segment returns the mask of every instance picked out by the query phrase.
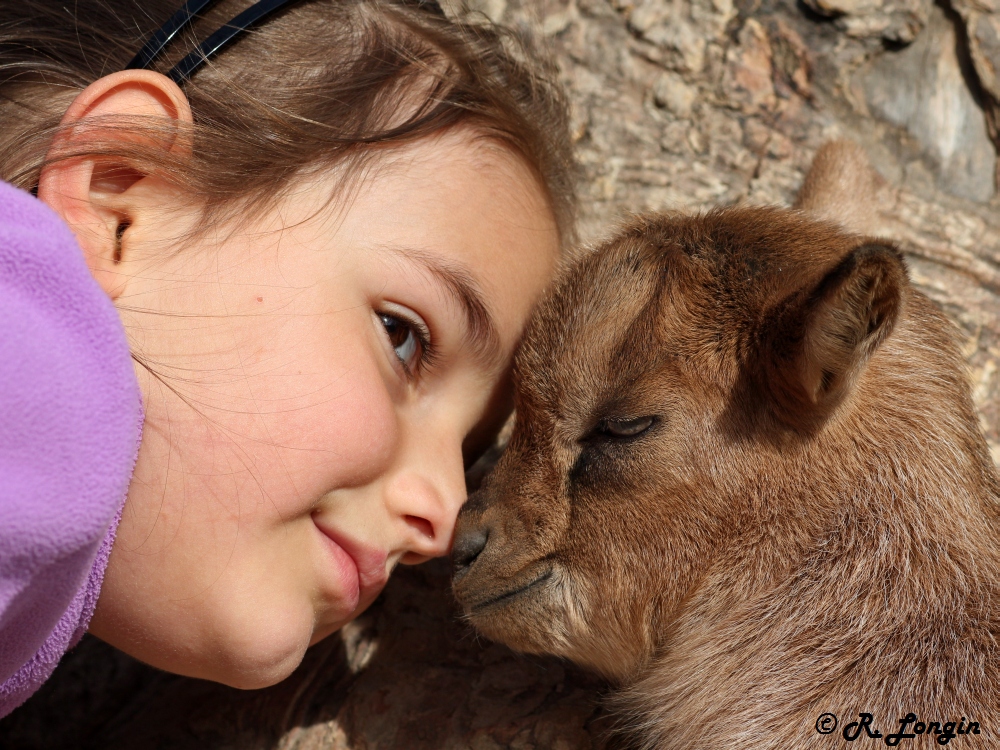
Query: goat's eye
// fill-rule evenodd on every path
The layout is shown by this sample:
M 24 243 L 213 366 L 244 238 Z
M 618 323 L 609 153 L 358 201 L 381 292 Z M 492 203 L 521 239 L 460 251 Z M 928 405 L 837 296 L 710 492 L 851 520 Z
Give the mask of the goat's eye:
M 599 424 L 597 432 L 606 436 L 618 438 L 628 438 L 638 436 L 650 428 L 655 421 L 655 417 L 651 416 L 645 416 L 629 419 L 605 419 Z

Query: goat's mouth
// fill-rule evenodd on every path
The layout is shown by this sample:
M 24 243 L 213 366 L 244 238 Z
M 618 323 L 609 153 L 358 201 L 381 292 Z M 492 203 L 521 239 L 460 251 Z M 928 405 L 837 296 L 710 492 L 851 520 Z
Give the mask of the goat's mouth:
M 476 601 L 465 601 L 467 612 L 471 615 L 479 615 L 507 604 L 512 600 L 527 593 L 550 580 L 553 575 L 553 569 L 549 567 L 540 572 L 537 572 L 524 583 L 517 585 L 498 594 L 488 595 Z

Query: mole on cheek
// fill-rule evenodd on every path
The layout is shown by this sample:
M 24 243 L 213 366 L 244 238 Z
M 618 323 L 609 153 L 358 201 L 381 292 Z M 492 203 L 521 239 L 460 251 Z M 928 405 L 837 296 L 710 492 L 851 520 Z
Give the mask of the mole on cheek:
M 257 303 L 263 302 L 263 297 L 261 296 L 256 297 L 256 299 Z

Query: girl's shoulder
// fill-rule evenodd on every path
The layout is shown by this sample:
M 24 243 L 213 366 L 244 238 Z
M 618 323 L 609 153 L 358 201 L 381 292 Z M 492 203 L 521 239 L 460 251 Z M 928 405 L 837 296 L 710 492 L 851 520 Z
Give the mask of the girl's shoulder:
M 30 492 L 12 493 L 9 472 L 0 481 L 0 503 L 8 520 L 15 505 L 24 506 L 58 475 L 71 474 L 80 490 L 90 486 L 83 478 L 95 480 L 113 471 L 122 451 L 129 467 L 134 456 L 136 420 L 141 407 L 138 387 L 123 326 L 114 305 L 92 276 L 71 230 L 53 211 L 36 198 L 5 183 L 0 183 L 0 415 L 0 472 L 27 471 L 38 474 Z M 89 524 L 83 523 L 78 532 L 90 537 Z M 61 539 L 75 532 L 71 529 L 60 529 Z M 73 508 L 82 508 L 80 501 L 72 502 Z
M 17 705 L 41 683 L 23 671 L 47 653 L 46 677 L 65 648 L 80 637 L 93 610 L 95 563 L 108 540 L 127 491 L 141 430 L 141 401 L 125 333 L 112 302 L 91 275 L 71 231 L 53 211 L 29 194 L 0 182 L 0 645 L 0 717 Z M 96 573 L 98 589 L 105 559 Z

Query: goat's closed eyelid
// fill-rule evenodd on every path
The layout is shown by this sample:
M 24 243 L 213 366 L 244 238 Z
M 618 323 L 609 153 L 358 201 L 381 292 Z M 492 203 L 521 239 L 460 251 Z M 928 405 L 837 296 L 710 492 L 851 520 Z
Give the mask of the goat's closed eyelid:
M 623 441 L 638 437 L 646 432 L 660 420 L 655 414 L 636 417 L 608 418 L 601 419 L 596 425 L 584 438 L 584 442 L 597 439 L 618 440 Z

